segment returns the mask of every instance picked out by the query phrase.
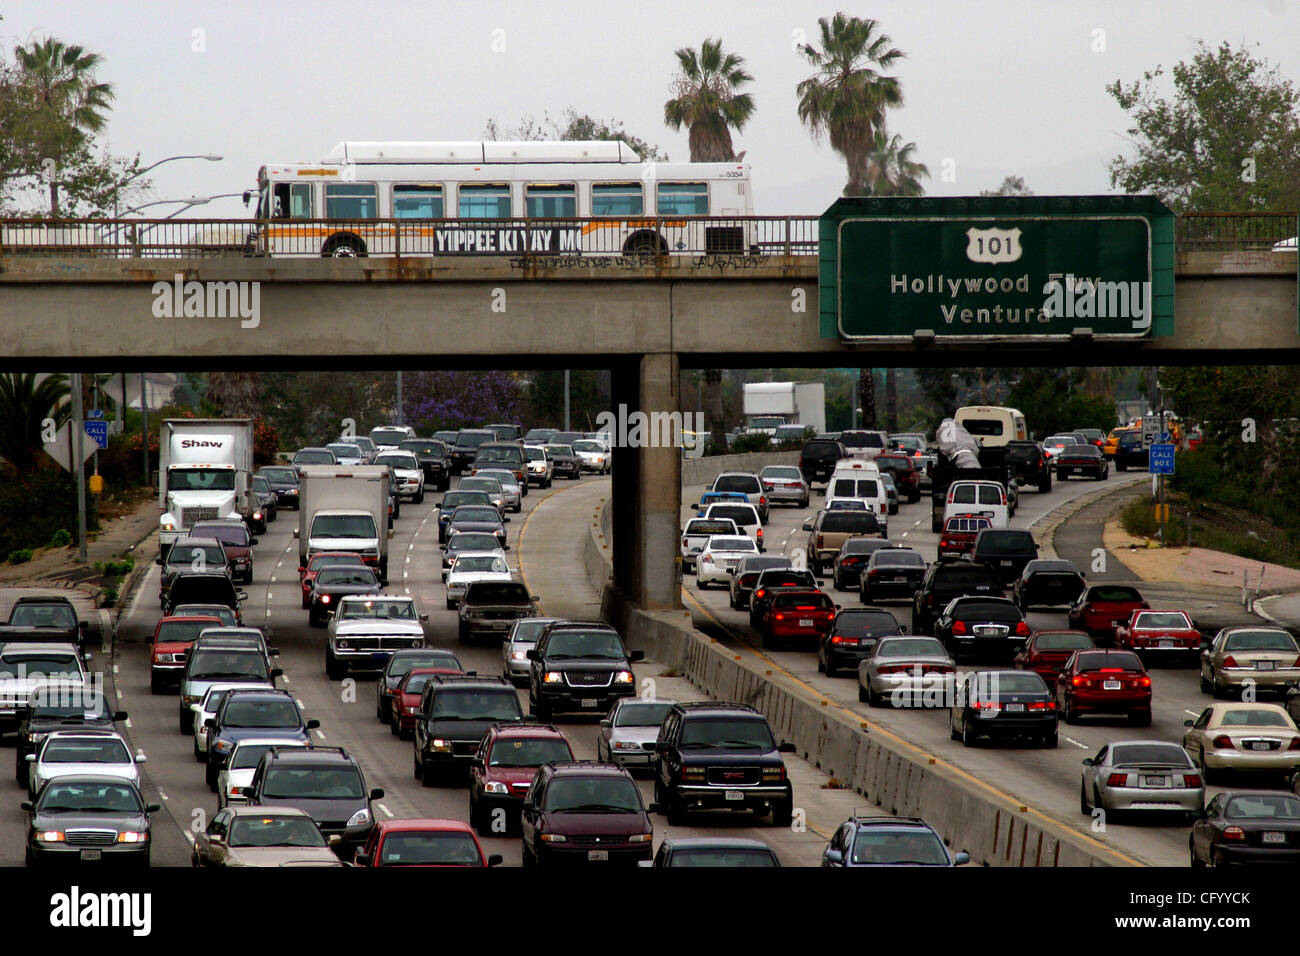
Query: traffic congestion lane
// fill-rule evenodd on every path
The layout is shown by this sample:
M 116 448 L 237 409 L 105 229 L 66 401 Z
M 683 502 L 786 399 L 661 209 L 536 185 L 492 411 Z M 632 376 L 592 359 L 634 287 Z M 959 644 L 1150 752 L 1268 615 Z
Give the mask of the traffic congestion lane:
M 725 593 L 712 589 L 702 591 L 687 577 L 688 594 L 696 601 L 697 622 L 776 663 L 794 678 L 856 716 L 865 716 L 931 755 L 942 758 L 990 786 L 1048 814 L 1052 818 L 1110 846 L 1162 865 L 1186 865 L 1186 825 L 1135 824 L 1106 820 L 1104 830 L 1093 830 L 1093 819 L 1079 813 L 1078 790 L 1082 757 L 1094 755 L 1109 740 L 1154 738 L 1182 741 L 1182 720 L 1198 713 L 1210 699 L 1198 692 L 1194 670 L 1158 667 L 1152 670 L 1155 711 L 1151 728 L 1132 728 L 1123 722 L 1103 718 L 1087 719 L 1076 726 L 1061 724 L 1061 745 L 1056 751 L 1018 747 L 968 749 L 948 739 L 946 712 L 892 711 L 858 703 L 855 680 L 827 678 L 816 671 L 816 654 L 807 651 L 763 652 L 757 635 L 749 628 L 747 612 L 731 611 Z M 903 505 L 890 522 L 891 539 L 917 548 L 930 561 L 938 538 L 929 531 L 929 500 L 924 499 L 916 505 Z M 1023 494 L 1012 528 L 1035 524 L 1074 498 L 1095 490 L 1094 483 L 1056 483 L 1052 492 Z M 798 530 L 805 514 L 773 510 L 768 526 L 771 542 L 783 541 L 787 555 L 803 545 L 804 537 Z M 1029 613 L 1031 627 L 1065 627 L 1067 618 L 1063 611 Z M 842 607 L 860 606 L 856 592 L 836 592 L 827 578 L 822 584 Z M 912 627 L 910 603 L 886 605 L 901 623 Z

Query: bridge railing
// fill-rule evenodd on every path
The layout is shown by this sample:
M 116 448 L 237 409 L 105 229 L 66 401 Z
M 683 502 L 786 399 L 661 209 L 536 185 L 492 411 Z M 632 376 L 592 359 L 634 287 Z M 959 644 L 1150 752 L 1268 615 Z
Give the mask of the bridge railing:
M 1176 247 L 1190 251 L 1268 251 L 1290 239 L 1289 246 L 1282 247 L 1294 250 L 1297 232 L 1297 213 L 1274 213 L 1270 212 L 1248 213 L 1185 213 L 1176 219 Z

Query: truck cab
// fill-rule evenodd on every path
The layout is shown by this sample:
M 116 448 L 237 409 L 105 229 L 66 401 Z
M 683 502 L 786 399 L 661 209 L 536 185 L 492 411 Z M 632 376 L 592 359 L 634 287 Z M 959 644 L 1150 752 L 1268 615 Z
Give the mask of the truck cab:
M 199 521 L 223 518 L 249 519 L 255 509 L 255 499 L 251 491 L 253 424 L 250 419 L 168 419 L 163 422 L 160 435 L 159 518 L 159 550 L 164 561 L 173 544 Z

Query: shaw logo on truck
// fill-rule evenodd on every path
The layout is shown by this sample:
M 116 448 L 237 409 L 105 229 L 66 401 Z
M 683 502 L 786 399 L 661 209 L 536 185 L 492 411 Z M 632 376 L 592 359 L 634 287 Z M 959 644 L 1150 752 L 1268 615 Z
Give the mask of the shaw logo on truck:
M 180 447 L 184 449 L 195 448 L 221 448 L 225 447 L 225 441 L 184 439 L 180 443 Z

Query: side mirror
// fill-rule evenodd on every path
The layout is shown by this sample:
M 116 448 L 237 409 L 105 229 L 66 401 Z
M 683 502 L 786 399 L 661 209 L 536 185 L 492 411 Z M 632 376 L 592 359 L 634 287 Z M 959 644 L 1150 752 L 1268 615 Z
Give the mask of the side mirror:
M 140 764 L 147 763 L 148 760 L 147 755 L 142 752 L 139 752 L 134 759 L 134 763 Z
M 259 544 L 259 540 L 256 536 L 251 539 L 251 545 L 255 545 Z
M 813 523 L 811 519 L 807 519 L 802 525 L 802 530 L 807 531 L 811 531 L 812 529 Z
M 503 517 L 502 522 L 505 523 L 510 523 L 511 521 L 512 520 L 508 517 Z
M 280 654 L 280 650 L 277 648 L 268 648 L 267 652 L 268 656 L 274 657 L 278 657 Z
M 662 805 L 652 801 L 647 808 L 647 812 L 659 814 L 666 812 Z
M 341 845 L 343 839 L 341 834 L 334 834 L 329 836 L 327 840 L 328 844 L 331 848 L 336 847 Z
M 201 713 L 202 709 L 201 704 L 195 703 L 190 705 L 190 710 L 195 713 Z
M 115 711 L 111 719 L 115 722 L 125 721 L 128 717 L 128 713 L 125 711 Z
M 970 862 L 970 856 L 968 852 L 964 851 L 961 851 L 954 855 L 953 866 L 959 866 L 964 865 Z
M 378 800 L 384 798 L 386 792 L 381 788 L 375 788 L 370 791 L 369 798 L 372 800 Z
M 25 761 L 29 763 L 34 763 L 38 756 L 34 753 L 28 753 L 25 757 Z
M 299 536 L 300 529 L 294 528 L 292 532 L 293 538 L 297 539 Z
M 637 651 L 631 651 L 628 656 L 629 661 L 635 662 L 644 660 L 645 656 L 643 651 L 635 650 Z
M 164 564 L 163 558 L 160 554 L 155 560 L 155 564 L 160 566 Z
M 78 620 L 78 629 L 84 631 L 88 629 L 88 622 L 84 620 Z
M 487 863 L 488 867 L 495 867 L 501 865 L 503 862 L 503 856 L 500 854 L 490 854 Z
M 777 748 L 779 753 L 796 753 L 796 748 L 794 744 L 789 742 L 781 742 Z
M 540 659 L 538 653 L 535 649 L 529 649 L 526 653 L 527 659 L 531 661 L 535 661 Z
M 908 633 L 908 625 L 899 625 L 900 633 L 904 634 Z
M 206 718 L 203 723 L 204 728 L 214 728 L 217 726 L 215 718 Z
M 370 855 L 361 852 L 357 852 L 354 857 L 354 865 L 360 867 L 368 866 L 370 862 Z M 331 841 L 339 839 L 337 835 L 331 836 Z
M 1090 767 L 1094 765 L 1094 761 L 1093 758 L 1085 758 L 1080 762 L 1084 766 Z
M 604 718 L 599 721 L 599 726 L 603 728 L 608 728 L 612 726 L 612 722 L 609 718 Z
M 475 769 L 484 769 L 484 760 L 480 757 L 476 756 L 470 760 L 470 766 Z
M 694 502 L 696 503 L 693 503 L 689 506 L 691 509 L 698 510 L 700 506 L 698 502 Z
M 426 622 L 430 619 L 428 613 L 422 613 L 418 615 L 419 622 Z
M 842 851 L 835 849 L 827 849 L 824 854 L 824 858 L 827 862 L 834 863 L 840 863 L 843 859 Z
M 306 729 L 310 730 L 320 728 L 320 721 L 317 719 L 310 719 L 306 721 Z
M 639 860 L 636 865 L 640 868 L 653 868 L 653 860 Z
M 241 603 L 248 600 L 248 594 L 244 591 L 236 591 L 236 599 Z
M 34 804 L 29 801 L 25 801 L 20 804 L 20 809 L 24 811 L 31 812 L 34 808 Z
M 284 671 L 280 668 L 273 668 L 270 672 L 270 676 L 274 679 L 283 676 Z
M 530 598 L 530 603 L 539 603 L 540 597 L 536 595 L 532 595 Z
M 147 814 L 158 813 L 161 809 L 161 805 L 156 803 L 147 804 L 145 809 Z
M 390 526 L 387 531 L 387 538 L 391 539 L 394 535 L 394 531 Z
M 1185 727 L 1190 728 L 1194 726 L 1194 721 L 1189 719 L 1188 720 L 1184 720 L 1183 725 Z

